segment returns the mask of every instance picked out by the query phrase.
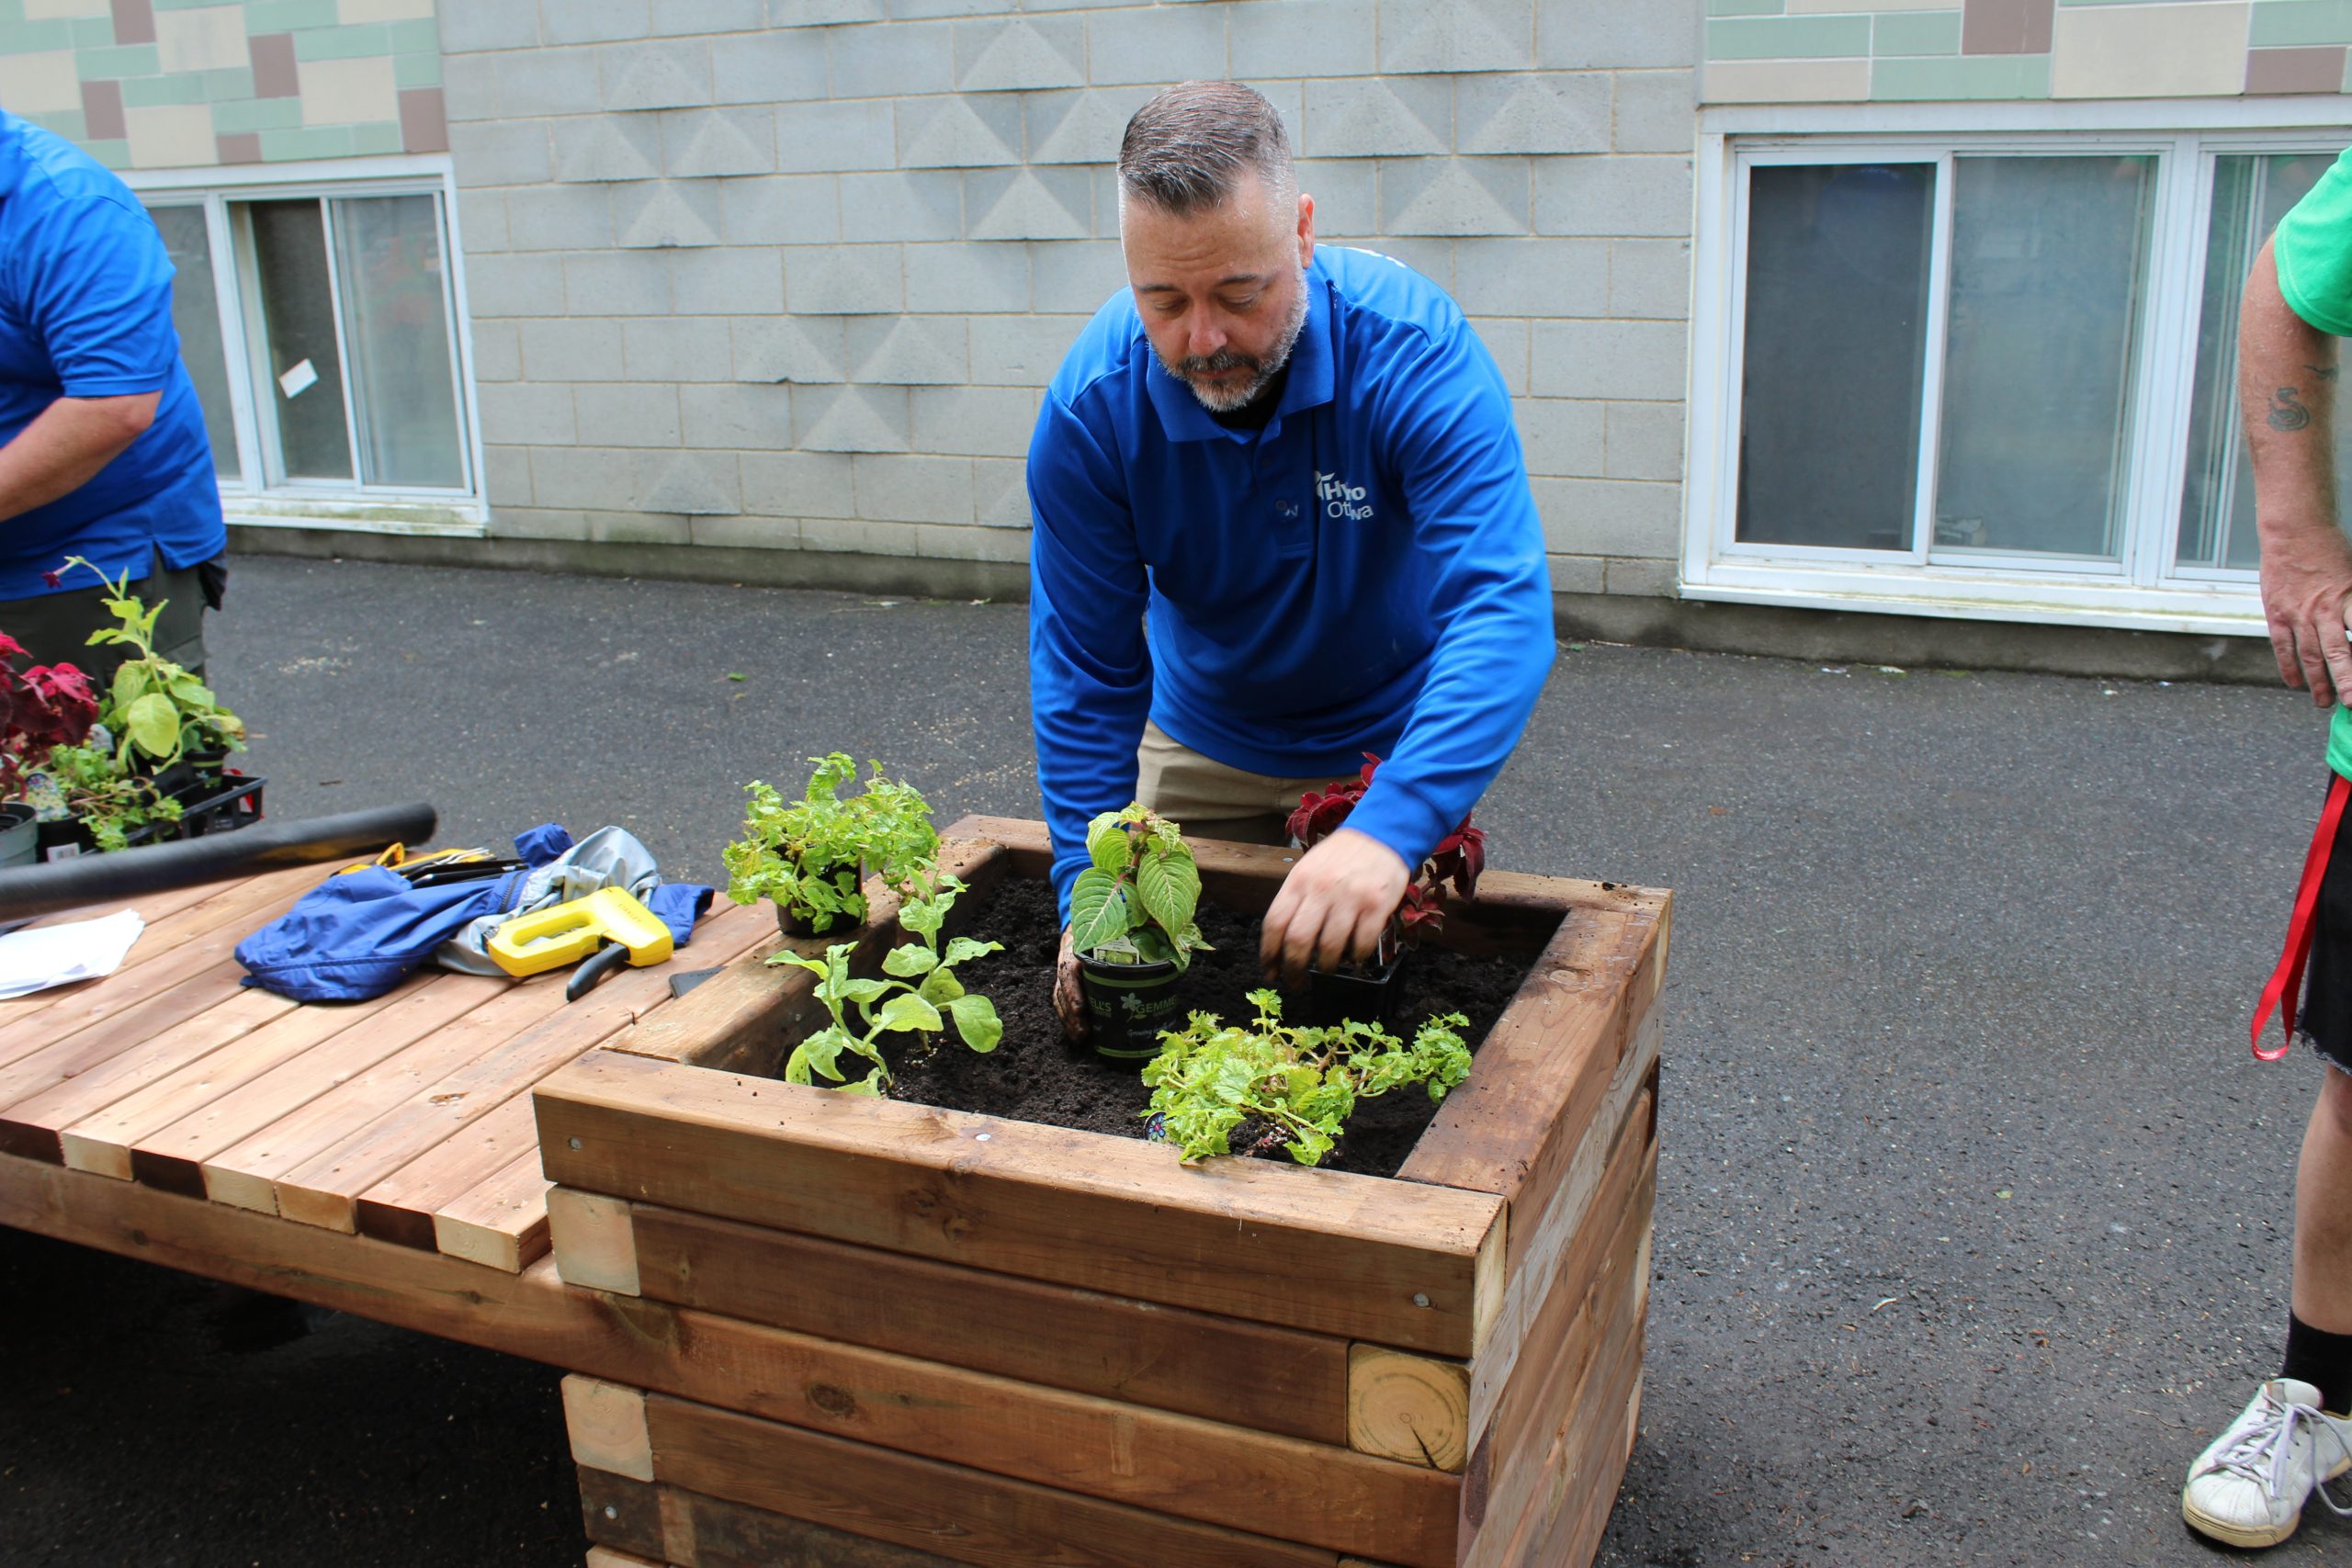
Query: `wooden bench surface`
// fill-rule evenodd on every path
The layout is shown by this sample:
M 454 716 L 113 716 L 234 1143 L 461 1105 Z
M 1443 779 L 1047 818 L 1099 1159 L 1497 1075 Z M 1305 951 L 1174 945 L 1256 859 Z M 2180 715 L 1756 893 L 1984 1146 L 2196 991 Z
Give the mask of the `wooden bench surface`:
M 301 1004 L 242 984 L 232 948 L 333 872 L 319 864 L 166 892 L 47 918 L 48 925 L 134 908 L 149 922 L 119 969 L 107 977 L 0 1002 L 0 1152 L 336 1232 L 363 1235 L 518 1273 L 548 1251 L 547 1203 L 528 1090 L 541 1078 L 666 1007 L 673 973 L 761 960 L 776 943 L 772 915 L 719 901 L 687 945 L 663 964 L 616 972 L 577 1003 L 564 1002 L 565 969 L 521 982 L 422 968 L 388 995 L 357 1004 Z

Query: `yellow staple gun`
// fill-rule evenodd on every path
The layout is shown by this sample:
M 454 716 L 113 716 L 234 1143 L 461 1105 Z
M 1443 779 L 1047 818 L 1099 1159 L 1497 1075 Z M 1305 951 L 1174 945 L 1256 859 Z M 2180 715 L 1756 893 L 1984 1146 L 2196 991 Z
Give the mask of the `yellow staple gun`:
M 575 999 L 624 960 L 634 967 L 660 964 L 672 956 L 673 938 L 668 927 L 632 895 L 618 887 L 605 887 L 587 896 L 520 916 L 503 924 L 486 944 L 492 959 L 511 976 L 526 977 L 584 959 L 590 960 L 567 987 L 567 999 Z

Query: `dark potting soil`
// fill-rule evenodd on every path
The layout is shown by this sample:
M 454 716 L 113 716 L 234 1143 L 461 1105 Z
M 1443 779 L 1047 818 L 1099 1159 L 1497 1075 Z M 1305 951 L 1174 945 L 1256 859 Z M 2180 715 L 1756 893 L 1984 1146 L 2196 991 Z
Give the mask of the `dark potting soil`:
M 962 928 L 967 935 L 1004 943 L 1005 951 L 958 966 L 956 973 L 968 988 L 990 997 L 1006 1029 L 997 1051 L 978 1055 L 946 1037 L 922 1060 L 894 1051 L 892 1098 L 964 1111 L 1140 1138 L 1150 1094 L 1139 1078 L 1141 1063 L 1113 1062 L 1066 1042 L 1051 1000 L 1060 923 L 1050 886 L 1030 878 L 1005 878 Z M 1470 1020 L 1462 1035 L 1474 1054 L 1525 976 L 1525 961 L 1425 949 L 1411 953 L 1397 982 L 1403 994 L 1391 1032 L 1407 1037 L 1433 1013 L 1461 1012 Z M 1199 952 L 1180 981 L 1180 1012 L 1208 1011 L 1229 1022 L 1254 1016 L 1246 994 L 1264 984 L 1257 958 L 1261 920 L 1204 902 L 1198 919 L 1213 951 Z M 1390 1177 L 1399 1168 L 1437 1111 L 1423 1087 L 1412 1086 L 1360 1103 L 1338 1147 L 1322 1163 L 1323 1168 Z M 1285 996 L 1285 1017 L 1304 1018 L 1305 996 Z M 1289 1159 L 1277 1149 L 1265 1157 Z

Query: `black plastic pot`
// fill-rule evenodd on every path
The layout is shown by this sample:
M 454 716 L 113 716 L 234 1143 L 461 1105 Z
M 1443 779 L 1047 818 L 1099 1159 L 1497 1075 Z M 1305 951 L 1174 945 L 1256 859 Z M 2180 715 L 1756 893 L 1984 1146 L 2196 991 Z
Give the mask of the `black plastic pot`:
M 1406 957 L 1401 951 L 1384 966 L 1368 968 L 1351 965 L 1333 972 L 1309 966 L 1305 1022 L 1316 1027 L 1333 1027 L 1349 1021 L 1386 1025 L 1394 1022 L 1401 991 L 1397 983 Z
M 33 807 L 19 804 L 0 804 L 0 868 L 36 863 L 39 851 L 39 829 Z
M 1091 1044 L 1097 1055 L 1134 1063 L 1158 1055 L 1159 1031 L 1179 1024 L 1177 983 L 1182 973 L 1173 962 L 1136 964 L 1108 963 L 1080 954 L 1081 991 L 1091 1028 Z
M 175 788 L 164 783 L 173 776 L 169 769 L 156 780 L 163 792 L 182 802 L 182 816 L 177 822 L 154 821 L 127 831 L 125 848 L 198 838 L 250 827 L 262 820 L 265 778 L 225 771 L 211 778 L 184 774 Z M 39 823 L 37 858 L 43 863 L 96 852 L 96 837 L 77 820 L 67 818 Z
M 775 901 L 779 931 L 785 936 L 797 938 L 821 938 L 831 941 L 840 940 L 862 922 L 844 912 L 836 912 L 823 932 L 815 930 L 810 917 L 805 917 L 781 901 Z M 863 884 L 862 864 L 859 880 Z

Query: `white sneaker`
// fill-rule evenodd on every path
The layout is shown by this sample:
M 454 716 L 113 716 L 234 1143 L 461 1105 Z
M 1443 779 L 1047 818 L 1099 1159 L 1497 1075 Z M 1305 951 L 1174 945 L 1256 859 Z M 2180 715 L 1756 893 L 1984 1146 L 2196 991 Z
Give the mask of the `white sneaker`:
M 2332 1512 L 2352 1517 L 2352 1508 L 2336 1505 L 2322 1484 L 2352 1469 L 2352 1421 L 2327 1416 L 2320 1407 L 2321 1391 L 2305 1382 L 2282 1378 L 2265 1382 L 2240 1416 L 2191 1465 L 2182 1494 L 2183 1517 L 2190 1528 L 2213 1540 L 2242 1548 L 2267 1547 L 2287 1540 L 2297 1529 L 2304 1502 L 2315 1491 Z

